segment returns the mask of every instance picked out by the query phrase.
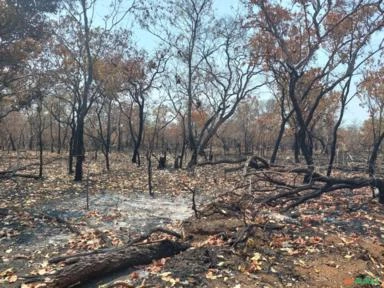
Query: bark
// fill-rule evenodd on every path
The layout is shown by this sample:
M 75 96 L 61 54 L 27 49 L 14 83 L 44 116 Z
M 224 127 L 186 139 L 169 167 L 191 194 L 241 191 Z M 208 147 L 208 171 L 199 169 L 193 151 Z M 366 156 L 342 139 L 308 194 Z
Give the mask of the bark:
M 300 149 L 298 140 L 298 136 L 297 132 L 295 132 L 294 139 L 294 145 L 293 147 L 294 151 L 294 155 L 295 163 L 300 163 L 300 157 L 299 159 L 300 153 Z
M 61 154 L 62 141 L 61 136 L 61 123 L 59 122 L 58 121 L 57 132 L 58 130 L 57 134 L 58 132 L 57 148 L 57 154 Z
M 42 131 L 39 131 L 39 177 L 42 178 L 43 174 L 43 144 L 42 135 Z M 42 129 L 42 127 L 38 128 L 41 129 Z
M 53 118 L 51 113 L 50 112 L 50 116 L 49 120 L 50 124 L 49 123 L 50 127 L 50 150 L 52 154 L 54 151 L 54 144 L 55 144 L 53 133 Z
M 74 173 L 73 168 L 73 157 L 74 145 L 75 129 L 74 127 L 71 127 L 71 136 L 69 140 L 69 147 L 68 164 L 68 174 L 70 175 Z
M 77 121 L 77 125 L 75 134 L 74 153 L 76 158 L 75 171 L 75 176 L 74 180 L 77 181 L 81 181 L 83 177 L 83 163 L 85 155 L 84 154 L 84 120 L 82 116 L 81 115 Z
M 371 154 L 369 158 L 368 165 L 368 169 L 369 175 L 370 177 L 374 177 L 375 173 L 375 170 L 376 162 L 380 149 L 381 144 L 384 139 L 384 133 L 382 133 L 379 138 L 375 141 Z
M 152 196 L 154 196 L 153 192 L 152 177 L 152 157 L 151 159 L 152 152 L 148 150 L 146 154 L 147 162 L 147 170 L 148 182 L 148 186 L 149 194 Z
M 112 126 L 111 120 L 112 104 L 112 100 L 107 100 L 107 121 L 105 134 L 104 132 L 102 120 L 101 115 L 104 104 L 104 102 L 98 111 L 97 112 L 97 116 L 99 127 L 98 132 L 101 144 L 101 150 L 105 158 L 106 168 L 108 172 L 110 169 L 110 162 L 111 140 L 112 129 L 111 124 Z
M 39 149 L 39 177 L 42 178 L 43 172 L 43 131 L 44 127 L 43 126 L 43 122 L 41 113 L 42 111 L 42 102 L 41 104 L 42 99 L 39 100 L 38 113 L 38 117 L 39 125 L 38 130 Z
M 158 162 L 158 167 L 156 167 L 160 170 L 162 170 L 166 168 L 166 155 L 162 155 L 164 156 L 160 156 Z
M 10 142 L 12 149 L 12 151 L 16 151 L 17 150 L 15 144 L 12 134 L 10 132 L 9 137 Z
M 274 164 L 276 161 L 278 150 L 282 139 L 285 131 L 285 127 L 288 121 L 293 113 L 293 109 L 285 118 L 284 115 L 282 115 L 282 119 L 279 130 L 278 136 L 276 140 L 272 154 L 270 161 L 271 164 Z M 281 113 L 283 114 L 283 112 Z
M 106 275 L 110 273 L 135 266 L 149 264 L 154 260 L 173 256 L 189 248 L 189 244 L 171 241 L 169 240 L 163 240 L 163 241 L 150 245 L 138 247 L 126 247 L 119 250 L 108 253 L 91 255 L 79 258 L 77 262 L 71 265 L 65 267 L 56 274 L 53 279 L 53 283 L 49 287 L 61 288 L 70 287 L 71 285 L 85 283 L 90 280 Z
M 121 118 L 121 110 L 119 110 L 118 123 L 118 132 L 117 147 L 117 151 L 120 152 L 121 152 L 122 146 L 122 135 Z
M 185 152 L 186 150 L 187 143 L 186 132 L 184 118 L 182 122 L 183 124 L 183 140 L 181 152 L 180 157 L 179 168 L 183 168 L 183 161 L 186 154 Z
M 141 145 L 143 137 L 144 129 L 144 99 L 142 96 L 140 99 L 136 101 L 138 105 L 139 109 L 139 125 L 138 130 L 137 137 L 135 137 L 132 125 L 131 119 L 129 120 L 130 130 L 134 145 L 134 149 L 132 159 L 132 163 L 136 163 L 139 167 L 141 165 L 140 156 L 140 152 L 139 152 Z M 135 98 L 138 99 L 140 98 Z

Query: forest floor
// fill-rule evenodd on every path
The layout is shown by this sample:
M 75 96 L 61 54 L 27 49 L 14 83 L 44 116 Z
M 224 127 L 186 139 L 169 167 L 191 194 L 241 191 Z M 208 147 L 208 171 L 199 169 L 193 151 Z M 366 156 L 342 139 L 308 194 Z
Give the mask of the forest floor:
M 224 174 L 225 165 L 198 167 L 193 171 L 165 169 L 153 171 L 154 199 L 148 195 L 146 167 L 137 167 L 131 164 L 128 155 L 113 155 L 111 172 L 104 171 L 102 159 L 85 162 L 84 182 L 76 184 L 66 172 L 66 159 L 60 159 L 54 154 L 47 154 L 43 180 L 16 177 L 0 180 L 0 287 L 46 287 L 46 283 L 27 283 L 30 275 L 41 275 L 49 281 L 49 275 L 61 269 L 64 264 L 48 264 L 48 260 L 59 255 L 66 255 L 108 247 L 118 247 L 158 226 L 179 232 L 188 237 L 193 247 L 173 257 L 154 261 L 151 265 L 138 267 L 95 280 L 78 287 L 320 287 L 384 287 L 384 207 L 372 198 L 370 189 L 361 189 L 336 191 L 305 203 L 282 215 L 278 208 L 258 204 L 267 192 L 260 192 L 260 183 L 249 183 L 242 178 L 242 171 Z M 38 162 L 36 153 L 25 152 L 18 155 L 4 153 L 0 155 L 0 171 L 9 170 Z M 30 165 L 17 173 L 37 175 L 37 166 Z M 196 192 L 197 218 L 192 208 L 192 191 Z M 166 235 L 155 234 L 148 241 L 171 237 Z

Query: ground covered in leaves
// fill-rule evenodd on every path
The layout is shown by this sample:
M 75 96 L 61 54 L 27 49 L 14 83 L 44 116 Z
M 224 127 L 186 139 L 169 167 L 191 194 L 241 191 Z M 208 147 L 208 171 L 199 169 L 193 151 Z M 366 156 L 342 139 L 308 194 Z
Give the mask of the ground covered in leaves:
M 153 180 L 155 197 L 149 197 L 147 189 L 146 167 L 136 167 L 129 162 L 129 155 L 112 155 L 112 172 L 104 171 L 102 160 L 87 160 L 85 167 L 85 181 L 76 184 L 66 172 L 66 159 L 50 153 L 47 158 L 43 181 L 20 177 L 0 178 L 0 287 L 49 287 L 49 278 L 66 263 L 49 264 L 49 260 L 60 255 L 69 255 L 98 249 L 119 247 L 156 227 L 162 227 L 180 232 L 193 247 L 174 257 L 155 261 L 150 265 L 119 272 L 83 285 L 82 287 L 322 287 L 384 287 L 384 209 L 375 199 L 371 199 L 372 192 L 368 189 L 335 191 L 301 205 L 283 214 L 279 206 L 272 207 L 261 204 L 261 200 L 270 196 L 273 191 L 265 188 L 263 183 L 256 183 L 242 176 L 243 171 L 224 173 L 225 169 L 234 166 L 222 165 L 198 167 L 194 171 L 154 170 Z M 37 174 L 37 155 L 30 152 L 17 154 L 1 154 L 0 171 L 23 167 L 19 174 Z M 154 241 L 172 236 L 157 233 L 145 241 Z M 197 211 L 192 210 L 192 190 L 195 194 Z

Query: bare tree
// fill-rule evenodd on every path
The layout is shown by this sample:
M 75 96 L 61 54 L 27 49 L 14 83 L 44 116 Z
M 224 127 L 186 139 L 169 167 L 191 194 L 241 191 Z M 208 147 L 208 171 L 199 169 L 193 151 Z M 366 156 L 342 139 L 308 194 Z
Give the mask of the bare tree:
M 241 100 L 251 95 L 258 87 L 255 76 L 261 73 L 259 63 L 255 57 L 251 60 L 250 53 L 251 53 L 246 41 L 248 36 L 246 30 L 242 28 L 242 22 L 240 17 L 233 19 L 215 19 L 212 0 L 189 0 L 187 1 L 167 1 L 157 6 L 155 13 L 145 13 L 144 27 L 170 47 L 173 54 L 172 69 L 170 73 L 173 77 L 173 93 L 172 98 L 177 99 L 178 105 L 182 103 L 186 118 L 186 135 L 191 154 L 188 166 L 192 168 L 197 162 L 198 155 L 203 153 L 209 142 L 216 133 L 221 125 L 232 116 Z M 151 1 L 150 5 L 155 5 Z
M 128 124 L 133 143 L 133 149 L 132 162 L 140 166 L 140 148 L 142 144 L 143 138 L 145 118 L 145 105 L 150 95 L 150 92 L 155 89 L 159 78 L 165 70 L 166 64 L 169 58 L 165 51 L 158 51 L 152 59 L 145 60 L 149 57 L 143 52 L 122 63 L 123 78 L 124 82 L 120 89 L 120 94 L 128 93 L 131 103 L 128 111 L 121 105 L 121 101 L 119 101 L 122 113 L 128 118 Z M 137 118 L 133 116 L 136 108 Z

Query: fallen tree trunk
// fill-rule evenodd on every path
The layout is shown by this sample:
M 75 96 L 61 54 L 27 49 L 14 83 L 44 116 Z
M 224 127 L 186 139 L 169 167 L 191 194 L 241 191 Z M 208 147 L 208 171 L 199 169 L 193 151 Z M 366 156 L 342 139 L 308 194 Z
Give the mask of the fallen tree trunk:
M 284 204 L 288 203 L 284 210 L 288 210 L 297 206 L 311 199 L 317 198 L 324 194 L 338 190 L 345 189 L 357 189 L 365 187 L 370 187 L 378 189 L 379 203 L 384 204 L 384 180 L 380 178 L 354 177 L 349 178 L 326 176 L 310 170 L 306 168 L 297 168 L 290 170 L 286 170 L 286 173 L 300 174 L 304 174 L 308 181 L 305 185 L 298 186 L 287 183 L 264 173 L 265 174 L 259 174 L 259 179 L 274 184 L 278 183 L 278 185 L 289 190 L 273 196 L 272 196 L 264 200 L 263 203 L 270 204 L 279 200 Z
M 0 179 L 8 179 L 16 177 L 25 178 L 33 179 L 37 180 L 41 179 L 41 177 L 37 175 L 29 174 L 10 173 L 0 173 Z
M 168 240 L 164 240 L 156 243 L 141 246 L 129 247 L 123 248 L 109 253 L 89 255 L 81 258 L 80 260 L 73 264 L 65 267 L 54 275 L 52 283 L 49 283 L 48 287 L 57 288 L 62 288 L 74 286 L 119 270 L 139 265 L 145 265 L 149 264 L 154 260 L 163 258 L 173 256 L 189 248 L 190 244 L 183 242 L 176 242 Z
M 244 157 L 243 157 L 239 159 L 224 159 L 216 161 L 208 161 L 197 163 L 196 166 L 204 166 L 211 165 L 228 164 L 238 164 L 246 161 L 248 159 Z
M 34 163 L 31 163 L 24 166 L 13 168 L 15 169 L 4 170 L 6 171 L 0 171 L 0 179 L 9 179 L 14 177 L 29 178 L 37 180 L 41 179 L 41 177 L 37 175 L 31 174 L 23 174 L 17 173 L 17 172 L 26 170 L 30 168 L 35 166 L 39 166 L 41 164 L 38 162 Z M 56 161 L 63 159 L 62 157 L 57 157 L 59 158 L 56 158 L 46 162 L 45 165 L 48 165 Z

